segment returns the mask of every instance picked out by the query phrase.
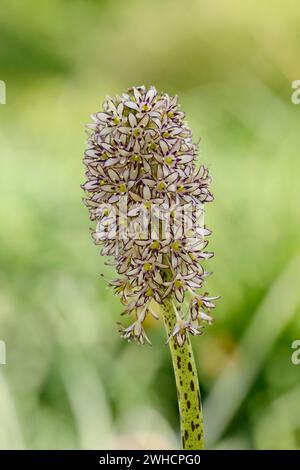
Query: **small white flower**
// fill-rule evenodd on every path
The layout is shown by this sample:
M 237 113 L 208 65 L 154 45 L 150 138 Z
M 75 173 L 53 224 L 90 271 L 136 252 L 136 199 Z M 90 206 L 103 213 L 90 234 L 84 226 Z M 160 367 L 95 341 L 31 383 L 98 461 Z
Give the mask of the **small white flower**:
M 189 333 L 195 336 L 196 335 L 201 335 L 202 333 L 201 328 L 198 324 L 197 326 L 193 325 L 193 323 L 184 321 L 185 320 L 179 319 L 174 328 L 169 336 L 167 340 L 167 342 L 169 342 L 171 338 L 175 338 L 176 342 L 180 348 L 184 343 L 186 339 L 187 334 Z

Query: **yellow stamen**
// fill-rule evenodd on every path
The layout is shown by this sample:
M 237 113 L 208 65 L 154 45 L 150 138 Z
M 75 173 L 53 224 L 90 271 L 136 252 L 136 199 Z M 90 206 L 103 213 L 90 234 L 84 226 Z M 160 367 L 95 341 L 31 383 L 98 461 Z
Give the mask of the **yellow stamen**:
M 137 128 L 135 130 L 134 128 L 133 134 L 135 137 L 139 137 L 141 134 L 141 130 Z
M 172 250 L 175 251 L 179 251 L 179 250 L 181 246 L 181 244 L 177 241 L 176 241 L 172 243 L 171 246 Z
M 125 193 L 126 191 L 126 185 L 123 183 L 122 182 L 119 186 L 119 192 L 121 193 Z
M 134 154 L 130 159 L 134 164 L 135 162 L 139 163 L 141 162 L 141 158 L 140 155 L 136 154 Z
M 174 161 L 174 158 L 170 156 L 168 157 L 167 158 L 166 156 L 165 161 L 167 165 L 172 165 Z
M 175 288 L 181 288 L 183 286 L 183 282 L 180 280 L 175 280 L 174 284 Z
M 155 150 L 157 148 L 157 144 L 155 142 L 151 142 L 148 147 L 149 147 L 150 150 Z
M 152 267 L 152 264 L 148 262 L 146 262 L 143 267 L 144 271 L 147 272 L 151 271 Z
M 158 250 L 160 247 L 160 245 L 158 241 L 156 240 L 152 242 L 150 246 L 151 249 L 154 250 Z
M 162 181 L 160 181 L 157 185 L 158 190 L 162 191 L 166 188 L 166 184 Z

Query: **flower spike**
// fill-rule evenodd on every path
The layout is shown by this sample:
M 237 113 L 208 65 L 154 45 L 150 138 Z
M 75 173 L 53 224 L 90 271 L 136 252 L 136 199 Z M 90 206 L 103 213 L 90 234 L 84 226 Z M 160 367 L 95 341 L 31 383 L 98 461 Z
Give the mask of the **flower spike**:
M 98 224 L 92 235 L 95 243 L 102 245 L 101 255 L 112 256 L 120 278 L 110 284 L 131 312 L 143 308 L 149 313 L 152 302 L 162 303 L 167 296 L 174 295 L 179 305 L 184 302 L 187 292 L 192 295 L 189 313 L 192 322 L 205 320 L 210 323 L 211 316 L 198 313 L 200 298 L 204 308 L 209 301 L 197 294 L 197 290 L 202 287 L 206 274 L 201 263 L 214 254 L 204 251 L 208 241 L 203 238 L 211 233 L 203 224 L 203 204 L 214 199 L 209 189 L 210 179 L 206 167 L 196 168 L 197 145 L 193 143 L 191 132 L 184 121 L 185 115 L 181 110 L 176 97 L 158 93 L 152 85 L 148 90 L 143 86 L 133 87 L 119 97 L 108 97 L 103 104 L 103 111 L 92 115 L 93 123 L 89 125 L 88 147 L 84 157 L 87 180 L 82 186 L 86 193 L 85 203 L 89 210 L 91 219 Z M 171 279 L 164 281 L 162 276 L 167 269 L 171 272 Z M 141 336 L 133 335 L 139 342 Z
M 202 265 L 214 255 L 206 249 L 211 231 L 204 225 L 204 205 L 214 199 L 209 189 L 211 180 L 205 166 L 196 167 L 198 145 L 193 142 L 191 131 L 185 121 L 185 115 L 178 103 L 177 96 L 171 97 L 165 93 L 158 93 L 154 87 L 136 86 L 119 96 L 105 98 L 103 109 L 92 116 L 93 122 L 88 125 L 88 141 L 83 161 L 86 167 L 86 181 L 82 186 L 86 196 L 84 202 L 89 211 L 90 219 L 97 223 L 92 232 L 94 243 L 101 246 L 101 255 L 110 257 L 119 277 L 108 283 L 125 307 L 121 315 L 131 318 L 132 322 L 129 326 L 120 325 L 121 337 L 129 341 L 134 340 L 141 344 L 150 343 L 143 325 L 148 314 L 158 319 L 157 312 L 161 311 L 167 334 L 167 340 L 171 353 L 177 388 L 180 413 L 182 444 L 184 449 L 202 449 L 204 445 L 203 424 L 200 393 L 190 336 L 201 335 L 206 324 L 211 324 L 213 320 L 211 313 L 216 298 L 200 292 L 209 274 Z

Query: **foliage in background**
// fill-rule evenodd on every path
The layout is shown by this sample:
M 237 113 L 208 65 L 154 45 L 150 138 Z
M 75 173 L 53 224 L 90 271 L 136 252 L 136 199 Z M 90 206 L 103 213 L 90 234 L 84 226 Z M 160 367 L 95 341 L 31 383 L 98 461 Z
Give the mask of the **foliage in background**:
M 115 94 L 134 84 L 152 85 L 171 94 L 178 93 L 196 137 L 201 137 L 200 158 L 204 164 L 210 163 L 215 201 L 207 213 L 207 225 L 214 230 L 209 244 L 217 256 L 210 264 L 215 274 L 208 281 L 209 291 L 221 293 L 216 322 L 194 345 L 203 390 L 207 435 L 211 447 L 223 448 L 300 448 L 299 368 L 291 363 L 291 342 L 300 337 L 299 246 L 299 125 L 300 107 L 291 104 L 291 82 L 299 77 L 300 12 L 296 2 L 257 2 L 189 1 L 189 8 L 181 0 L 145 1 L 47 0 L 38 6 L 35 1 L 3 0 L 0 15 L 0 77 L 7 85 L 7 104 L 0 106 L 1 181 L 0 186 L 0 339 L 7 343 L 7 366 L 0 366 L 0 448 L 173 448 L 177 446 L 177 406 L 167 348 L 156 347 L 165 338 L 161 325 L 155 321 L 147 326 L 154 346 L 142 348 L 119 340 L 116 324 L 121 307 L 97 276 L 101 270 L 108 278 L 112 273 L 99 256 L 87 233 L 87 216 L 82 206 L 80 185 L 84 171 L 81 160 L 85 144 L 84 125 L 107 93 Z

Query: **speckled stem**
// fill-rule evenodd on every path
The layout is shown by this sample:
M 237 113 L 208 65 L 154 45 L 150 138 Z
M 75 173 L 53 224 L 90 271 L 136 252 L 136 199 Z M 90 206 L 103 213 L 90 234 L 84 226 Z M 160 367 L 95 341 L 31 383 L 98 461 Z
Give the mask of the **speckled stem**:
M 169 342 L 169 346 L 171 354 L 176 382 L 180 420 L 182 447 L 184 449 L 200 450 L 204 448 L 204 437 L 203 420 L 200 391 L 196 367 L 191 344 L 188 336 L 183 346 L 179 347 L 173 337 Z M 168 337 L 176 324 L 177 319 L 171 300 L 166 300 L 162 306 L 163 316 Z

